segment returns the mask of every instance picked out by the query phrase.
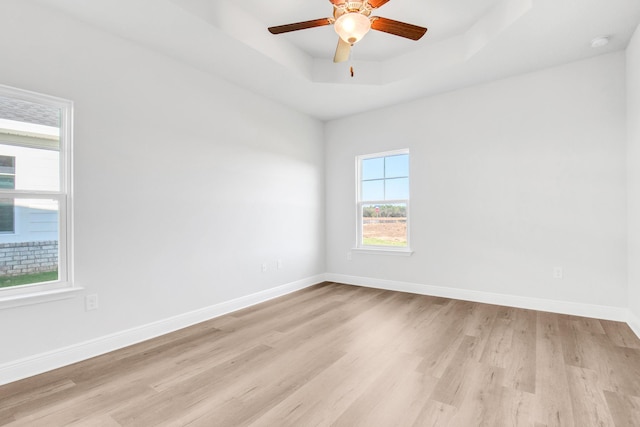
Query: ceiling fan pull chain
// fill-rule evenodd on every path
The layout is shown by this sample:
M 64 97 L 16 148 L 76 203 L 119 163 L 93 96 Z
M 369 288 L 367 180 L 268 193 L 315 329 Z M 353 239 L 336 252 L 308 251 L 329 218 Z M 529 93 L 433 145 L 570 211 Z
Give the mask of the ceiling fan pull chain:
M 355 74 L 354 69 L 354 64 L 353 55 L 354 57 L 353 49 L 351 49 L 349 53 L 349 69 L 350 77 L 353 78 Z M 350 46 L 353 47 L 353 45 Z

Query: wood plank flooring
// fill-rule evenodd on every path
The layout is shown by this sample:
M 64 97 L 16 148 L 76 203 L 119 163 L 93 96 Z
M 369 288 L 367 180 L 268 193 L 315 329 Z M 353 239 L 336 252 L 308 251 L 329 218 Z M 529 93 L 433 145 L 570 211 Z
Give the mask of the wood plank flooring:
M 600 320 L 329 283 L 324 283 L 226 316 L 58 370 L 0 387 L 0 426 L 250 426 L 533 426 L 640 426 L 640 341 L 626 324 Z

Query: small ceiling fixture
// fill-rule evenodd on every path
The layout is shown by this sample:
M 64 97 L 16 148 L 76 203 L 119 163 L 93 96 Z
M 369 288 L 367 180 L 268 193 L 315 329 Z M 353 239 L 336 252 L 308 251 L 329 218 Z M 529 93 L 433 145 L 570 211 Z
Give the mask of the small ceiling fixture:
M 607 36 L 602 36 L 600 37 L 594 38 L 591 42 L 591 47 L 594 48 L 598 48 L 606 46 L 609 42 L 611 37 Z

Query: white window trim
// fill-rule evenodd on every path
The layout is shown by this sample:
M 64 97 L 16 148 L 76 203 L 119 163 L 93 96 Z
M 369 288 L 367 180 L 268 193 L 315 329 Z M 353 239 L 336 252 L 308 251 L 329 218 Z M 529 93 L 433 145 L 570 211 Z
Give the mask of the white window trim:
M 410 249 L 405 248 L 397 249 L 390 249 L 387 247 L 370 247 L 356 247 L 351 249 L 351 252 L 355 253 L 359 253 L 371 255 L 381 255 L 404 256 L 411 256 L 414 252 Z
M 410 256 L 414 253 L 411 249 L 410 234 L 410 209 L 411 191 L 409 187 L 409 198 L 405 199 L 376 201 L 361 201 L 361 194 L 362 188 L 361 184 L 362 170 L 362 161 L 367 159 L 407 154 L 411 160 L 409 148 L 390 151 L 356 156 L 355 162 L 356 164 L 356 201 L 355 205 L 356 209 L 356 241 L 354 246 L 351 251 L 357 253 L 387 255 L 406 256 Z M 407 247 L 398 247 L 367 245 L 362 245 L 362 222 L 361 213 L 363 204 L 373 204 L 381 204 L 406 203 L 407 243 Z M 411 188 L 411 169 L 409 163 L 409 185 Z
M 61 112 L 60 123 L 60 191 L 36 191 L 0 190 L 0 196 L 35 199 L 42 198 L 57 200 L 59 208 L 59 280 L 7 288 L 0 288 L 0 309 L 40 303 L 74 297 L 82 288 L 75 285 L 73 262 L 74 258 L 73 241 L 73 161 L 73 102 L 69 100 L 19 89 L 7 86 L 0 85 L 0 95 L 59 108 Z

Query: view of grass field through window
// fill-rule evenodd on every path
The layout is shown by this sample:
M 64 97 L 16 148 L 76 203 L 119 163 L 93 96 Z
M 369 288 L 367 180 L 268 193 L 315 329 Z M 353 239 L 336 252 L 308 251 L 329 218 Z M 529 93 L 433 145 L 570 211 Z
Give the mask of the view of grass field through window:
M 360 228 L 359 245 L 364 246 L 408 247 L 408 226 L 407 222 L 408 214 L 409 184 L 409 153 L 393 154 L 367 157 L 360 160 L 360 187 L 359 191 L 360 221 Z
M 407 246 L 406 204 L 395 204 L 393 205 L 364 205 L 362 218 L 363 234 L 363 244 L 375 246 L 391 246 L 402 247 Z

